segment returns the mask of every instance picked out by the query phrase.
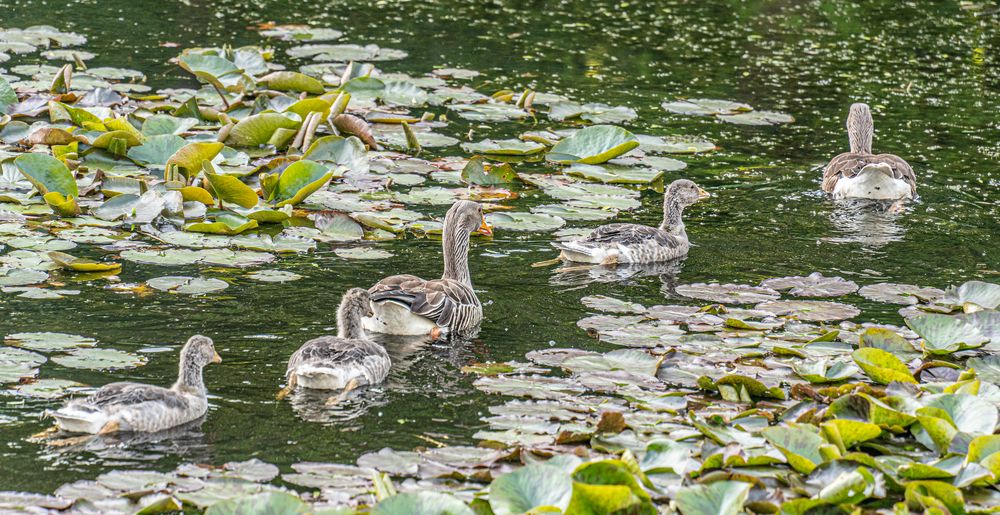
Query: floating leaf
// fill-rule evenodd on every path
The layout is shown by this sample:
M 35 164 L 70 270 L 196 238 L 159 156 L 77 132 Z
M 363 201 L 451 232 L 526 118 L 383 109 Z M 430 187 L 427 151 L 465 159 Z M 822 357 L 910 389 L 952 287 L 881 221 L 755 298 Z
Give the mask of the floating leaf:
M 486 215 L 487 222 L 490 226 L 504 230 L 519 231 L 544 232 L 553 231 L 565 225 L 565 220 L 555 216 L 542 214 L 513 212 L 493 212 Z
M 246 277 L 263 282 L 274 282 L 278 283 L 289 282 L 301 279 L 303 276 L 292 272 L 277 270 L 262 270 L 250 274 Z
M 939 301 L 942 303 L 950 303 L 960 306 L 967 310 L 971 306 L 988 309 L 996 309 L 1000 304 L 1000 285 L 979 281 L 969 281 L 956 288 L 954 287 L 948 289 L 944 297 Z
M 237 147 L 256 147 L 267 143 L 278 129 L 297 129 L 301 123 L 278 113 L 261 113 L 244 118 L 236 123 L 230 130 L 225 143 Z
M 894 355 L 880 349 L 867 347 L 858 349 L 852 353 L 852 357 L 868 376 L 880 384 L 888 384 L 893 381 L 912 383 L 917 382 L 907 367 Z
M 802 276 L 767 279 L 761 282 L 761 286 L 779 291 L 787 290 L 791 295 L 807 297 L 836 297 L 850 294 L 858 291 L 858 285 L 852 281 L 846 280 L 840 277 L 827 277 L 818 272 L 803 277 Z
M 72 349 L 66 354 L 54 356 L 50 359 L 55 363 L 70 368 L 94 370 L 123 369 L 141 366 L 146 363 L 146 358 L 127 352 L 110 349 L 86 348 Z
M 936 288 L 922 287 L 906 284 L 883 283 L 862 286 L 858 292 L 858 294 L 870 300 L 881 302 L 909 305 L 918 304 L 921 300 L 928 301 L 935 301 L 944 295 L 944 291 Z
M 549 160 L 561 163 L 571 163 L 600 164 L 628 152 L 639 145 L 638 139 L 630 132 L 619 127 L 608 125 L 595 125 L 579 130 L 556 144 L 547 156 Z
M 435 492 L 426 491 L 413 493 L 402 493 L 384 499 L 371 508 L 370 515 L 471 515 L 475 513 L 463 503 L 451 495 Z
M 204 174 L 215 194 L 220 200 L 238 205 L 245 208 L 251 208 L 257 205 L 259 198 L 256 192 L 244 183 L 238 178 L 234 176 L 217 172 L 215 168 L 211 163 L 207 163 L 205 172 Z
M 542 508 L 565 510 L 569 504 L 572 493 L 572 481 L 568 473 L 548 464 L 532 464 L 496 478 L 489 488 L 489 499 L 490 507 L 496 515 L 506 515 L 519 514 Z
M 52 192 L 57 192 L 66 197 L 79 197 L 79 192 L 77 184 L 72 174 L 64 163 L 49 155 L 38 153 L 29 153 L 18 156 L 13 162 L 24 176 L 42 195 Z
M 202 170 L 203 162 L 210 161 L 215 158 L 224 147 L 223 143 L 213 142 L 196 142 L 194 143 L 189 143 L 177 150 L 167 161 L 167 166 L 175 165 L 181 168 L 183 174 L 189 179 L 195 176 Z
M 292 91 L 305 92 L 317 95 L 322 95 L 325 91 L 322 82 L 314 78 L 299 72 L 289 71 L 276 71 L 258 78 L 257 82 L 264 85 L 270 89 L 281 91 Z
M 742 112 L 748 112 L 754 110 L 751 106 L 741 103 L 724 100 L 711 99 L 691 98 L 692 99 L 679 100 L 671 102 L 663 102 L 662 107 L 667 111 L 679 114 L 690 115 L 708 116 L 722 114 L 736 114 Z
M 779 292 L 768 288 L 745 285 L 706 283 L 693 283 L 695 284 L 679 285 L 673 290 L 678 294 L 686 297 L 729 304 L 745 304 L 773 300 L 779 297 Z
M 816 301 L 771 301 L 756 305 L 755 309 L 769 312 L 777 316 L 788 316 L 804 321 L 823 321 L 847 319 L 852 318 L 860 314 L 860 310 L 853 306 L 836 302 Z
M 60 252 L 50 252 L 46 255 L 53 261 L 65 269 L 78 272 L 96 272 L 119 271 L 122 265 L 120 263 L 108 262 L 99 262 L 84 258 L 80 258 Z
M 6 335 L 6 339 L 9 344 L 26 349 L 45 352 L 61 351 L 67 349 L 89 347 L 93 347 L 98 343 L 94 339 L 77 335 L 49 332 L 35 332 L 33 333 L 18 333 Z
M 201 222 L 189 224 L 183 228 L 187 231 L 215 234 L 232 235 L 239 234 L 258 227 L 258 221 L 254 220 L 235 213 L 227 212 L 221 212 L 214 215 L 214 221 L 210 222 Z
M 473 143 L 463 143 L 462 147 L 466 152 L 478 154 L 497 155 L 530 155 L 542 152 L 547 147 L 539 143 L 531 142 L 527 142 L 517 139 L 497 140 L 488 139 Z
M 820 464 L 825 462 L 820 452 L 820 447 L 825 444 L 824 440 L 817 434 L 801 426 L 775 426 L 764 429 L 761 434 L 769 443 L 779 449 L 786 457 L 790 466 L 802 474 L 809 474 Z
M 195 295 L 201 295 L 207 293 L 223 290 L 229 286 L 225 281 L 211 278 L 196 278 L 184 276 L 166 276 L 147 280 L 146 284 L 152 288 L 173 293 Z
M 797 363 L 793 365 L 793 371 L 799 376 L 811 383 L 822 383 L 839 382 L 848 379 L 859 371 L 858 368 L 850 364 L 838 361 L 831 364 L 825 359 Z
M 924 350 L 931 354 L 949 354 L 961 350 L 980 347 L 988 341 L 974 326 L 960 318 L 938 314 L 928 314 L 905 320 L 907 325 L 923 338 L 922 345 Z
M 736 481 L 717 481 L 708 484 L 694 485 L 682 488 L 677 491 L 675 499 L 679 510 L 684 515 L 737 515 L 743 512 L 743 506 L 746 501 L 752 484 Z
M 324 186 L 335 174 L 325 165 L 316 162 L 303 159 L 296 162 L 289 166 L 281 173 L 275 186 L 271 193 L 269 200 L 276 201 L 276 206 L 293 205 L 300 203 L 310 195 Z

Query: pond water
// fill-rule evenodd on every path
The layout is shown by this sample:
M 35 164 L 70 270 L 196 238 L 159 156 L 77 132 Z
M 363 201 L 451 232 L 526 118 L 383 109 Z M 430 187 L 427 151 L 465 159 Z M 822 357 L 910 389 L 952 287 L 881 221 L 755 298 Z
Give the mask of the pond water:
M 595 282 L 528 265 L 554 257 L 550 234 L 498 231 L 494 240 L 474 240 L 471 256 L 473 281 L 487 309 L 479 337 L 454 345 L 387 341 L 397 362 L 387 383 L 330 411 L 298 409 L 300 402 L 276 402 L 287 358 L 304 340 L 332 331 L 341 292 L 404 271 L 428 277 L 440 274 L 439 244 L 433 240 L 411 239 L 377 244 L 394 255 L 387 260 L 353 261 L 337 257 L 327 243 L 318 252 L 281 258 L 275 267 L 305 276 L 301 281 L 271 284 L 248 280 L 243 271 L 203 268 L 204 275 L 233 279 L 229 289 L 202 298 L 158 293 L 148 297 L 124 295 L 81 283 L 82 295 L 47 302 L 0 295 L 0 334 L 42 330 L 87 335 L 110 347 L 147 354 L 149 365 L 113 374 L 47 367 L 52 375 L 93 385 L 121 379 L 168 385 L 175 377 L 176 349 L 192 333 L 211 335 L 225 362 L 205 370 L 213 406 L 202 426 L 158 441 L 55 449 L 25 441 L 50 423 L 37 417 L 54 403 L 0 396 L 0 489 L 48 492 L 67 481 L 91 477 L 108 468 L 171 469 L 181 462 L 219 463 L 255 457 L 282 467 L 303 460 L 352 462 L 360 454 L 387 446 L 406 450 L 428 442 L 423 438 L 470 445 L 488 405 L 500 402 L 475 390 L 459 369 L 467 363 L 521 359 L 526 352 L 554 345 L 608 350 L 574 325 L 586 312 L 579 297 L 604 293 L 635 301 L 664 303 L 664 285 L 709 281 L 755 283 L 764 278 L 822 271 L 864 284 L 889 281 L 941 287 L 975 278 L 997 281 L 1000 241 L 1000 138 L 997 16 L 959 7 L 958 2 L 864 2 L 865 7 L 825 1 L 803 2 L 713 1 L 689 2 L 341 2 L 215 1 L 86 0 L 55 4 L 33 0 L 0 0 L 3 27 L 47 24 L 88 36 L 93 66 L 125 66 L 145 72 L 152 87 L 195 85 L 170 59 L 184 46 L 271 44 L 283 50 L 288 43 L 266 41 L 245 27 L 266 21 L 304 23 L 344 30 L 342 41 L 405 49 L 408 59 L 379 63 L 380 69 L 420 75 L 442 65 L 482 71 L 470 84 L 482 92 L 530 87 L 582 101 L 632 106 L 640 117 L 621 125 L 640 133 L 696 135 L 717 142 L 719 151 L 681 158 L 689 167 L 666 178 L 692 178 L 714 195 L 686 212 L 687 229 L 695 246 L 678 270 Z M 820 166 L 848 147 L 843 124 L 849 104 L 860 100 L 872 105 L 876 125 L 875 150 L 903 155 L 917 172 L 920 198 L 895 215 L 832 203 L 819 190 Z M 659 105 L 678 96 L 728 99 L 795 115 L 793 124 L 762 127 L 728 125 L 713 118 L 671 115 Z M 512 136 L 531 129 L 531 122 L 498 124 L 488 131 L 458 119 L 440 132 L 459 137 Z M 195 270 L 126 264 L 121 279 L 132 283 L 163 275 L 193 274 Z M 618 220 L 658 224 L 660 195 L 647 190 L 642 209 L 619 215 Z M 861 319 L 901 323 L 894 309 L 851 296 L 848 301 L 865 309 Z M 546 202 L 530 192 L 511 204 L 520 208 Z M 418 206 L 418 211 L 440 216 L 444 209 Z M 463 155 L 456 146 L 431 155 Z

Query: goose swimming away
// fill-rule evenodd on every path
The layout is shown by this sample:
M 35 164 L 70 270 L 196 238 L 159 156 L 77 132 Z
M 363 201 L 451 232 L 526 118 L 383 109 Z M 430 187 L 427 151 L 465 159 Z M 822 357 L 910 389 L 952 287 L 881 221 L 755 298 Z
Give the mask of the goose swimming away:
M 380 345 L 368 339 L 362 326 L 362 318 L 371 314 L 369 291 L 359 288 L 352 288 L 345 293 L 340 304 L 337 316 L 338 336 L 325 336 L 306 341 L 289 359 L 286 374 L 288 385 L 286 392 L 298 386 L 311 389 L 328 390 L 348 390 L 356 387 L 380 383 L 387 377 L 391 363 L 386 350 Z
M 492 230 L 484 218 L 482 206 L 476 202 L 461 200 L 452 205 L 445 217 L 442 232 L 442 242 L 444 269 L 441 279 L 427 280 L 408 274 L 391 276 L 383 279 L 370 288 L 373 316 L 364 319 L 364 328 L 369 331 L 397 335 L 429 335 L 436 339 L 446 333 L 465 334 L 478 327 L 483 317 L 482 306 L 472 287 L 468 261 L 470 235 L 475 232 L 491 236 Z
M 202 368 L 211 363 L 220 363 L 221 359 L 214 348 L 212 339 L 199 335 L 191 336 L 180 352 L 179 380 L 169 388 L 131 382 L 116 382 L 105 385 L 92 395 L 82 399 L 73 400 L 51 414 L 56 420 L 56 426 L 62 430 L 75 433 L 106 434 L 122 431 L 143 432 L 157 432 L 196 420 L 207 412 L 207 392 L 203 381 Z
M 664 219 L 659 227 L 651 227 L 637 224 L 617 223 L 599 227 L 582 239 L 565 242 L 556 242 L 551 245 L 561 250 L 560 258 L 576 262 L 609 265 L 620 263 L 649 263 L 673 260 L 687 254 L 690 245 L 682 217 L 684 208 L 710 195 L 690 180 L 681 179 L 671 183 L 665 190 L 663 205 Z
M 834 198 L 862 198 L 882 200 L 894 200 L 910 198 L 916 195 L 916 178 L 911 166 L 903 159 L 892 154 L 872 154 L 873 124 L 872 118 L 868 104 L 856 103 L 851 106 L 846 124 L 850 146 L 850 152 L 840 154 L 832 159 L 824 169 L 822 187 L 825 192 L 832 194 Z

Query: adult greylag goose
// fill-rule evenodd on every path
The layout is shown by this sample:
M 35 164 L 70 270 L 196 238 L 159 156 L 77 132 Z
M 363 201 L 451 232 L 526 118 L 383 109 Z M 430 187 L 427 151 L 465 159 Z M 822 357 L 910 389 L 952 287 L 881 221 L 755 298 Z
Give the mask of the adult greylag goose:
M 391 363 L 388 353 L 382 346 L 368 339 L 362 325 L 362 318 L 371 314 L 369 291 L 359 288 L 352 288 L 345 293 L 339 307 L 337 317 L 338 331 L 336 336 L 323 336 L 305 342 L 289 359 L 286 374 L 288 381 L 287 392 L 298 386 L 306 388 L 324 390 L 343 390 L 382 382 L 387 377 Z
M 55 419 L 57 427 L 68 432 L 96 434 L 106 434 L 120 431 L 143 432 L 159 432 L 197 419 L 206 413 L 208 405 L 202 370 L 208 364 L 222 362 L 209 337 L 197 335 L 191 337 L 180 351 L 179 379 L 169 388 L 131 382 L 118 382 L 107 384 L 88 397 L 70 401 L 51 414 Z
M 843 153 L 833 158 L 824 168 L 822 188 L 826 192 L 832 194 L 834 198 L 861 198 L 885 200 L 894 200 L 910 198 L 916 195 L 916 177 L 910 165 L 904 159 L 892 154 L 872 154 L 873 124 L 872 118 L 868 104 L 856 103 L 851 106 L 846 124 L 850 146 L 850 152 Z
M 690 245 L 682 217 L 684 208 L 693 204 L 699 200 L 709 197 L 708 193 L 689 180 L 681 179 L 673 182 L 665 189 L 663 207 L 664 218 L 659 227 L 651 227 L 637 224 L 617 223 L 599 227 L 582 239 L 565 242 L 556 242 L 551 245 L 561 250 L 560 257 L 569 261 L 607 265 L 619 263 L 648 263 L 672 260 L 687 255 Z
M 427 280 L 411 275 L 396 275 L 383 279 L 370 288 L 373 316 L 364 319 L 364 329 L 375 332 L 399 335 L 429 335 L 436 339 L 445 333 L 458 334 L 467 333 L 478 326 L 482 319 L 482 306 L 473 289 L 468 264 L 468 252 L 471 233 L 477 232 L 486 235 L 492 235 L 492 230 L 484 218 L 482 206 L 475 202 L 462 200 L 455 203 L 446 214 L 442 231 L 442 242 L 444 269 L 441 279 Z

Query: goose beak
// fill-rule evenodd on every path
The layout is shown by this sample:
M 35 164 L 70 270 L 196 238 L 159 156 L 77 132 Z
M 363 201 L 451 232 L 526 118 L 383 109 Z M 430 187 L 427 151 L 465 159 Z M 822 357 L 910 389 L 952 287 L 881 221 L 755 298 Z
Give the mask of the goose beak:
M 703 200 L 711 197 L 711 194 L 705 190 L 699 187 L 698 190 L 698 198 L 699 200 Z
M 477 231 L 480 234 L 487 236 L 493 236 L 493 232 L 492 228 L 488 224 L 484 217 L 481 224 L 481 225 Z
M 215 352 L 211 361 L 212 363 L 216 363 L 217 364 L 222 362 L 222 359 L 218 352 Z

